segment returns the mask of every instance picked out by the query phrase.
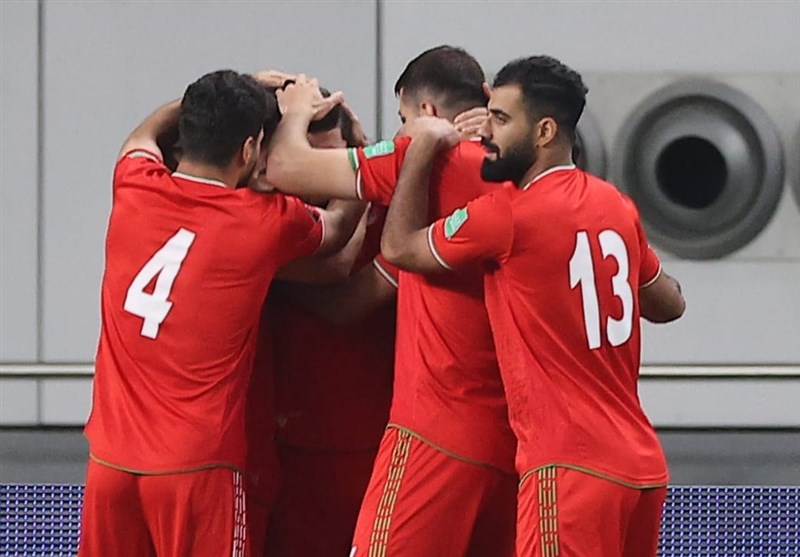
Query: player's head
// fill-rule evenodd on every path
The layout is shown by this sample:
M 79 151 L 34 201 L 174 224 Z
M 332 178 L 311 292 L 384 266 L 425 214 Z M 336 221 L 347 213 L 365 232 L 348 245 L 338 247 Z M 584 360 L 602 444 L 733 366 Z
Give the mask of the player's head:
M 463 49 L 447 45 L 443 45 L 425 51 L 410 62 L 397 80 L 394 90 L 399 100 L 399 112 L 401 120 L 404 124 L 422 115 L 437 116 L 452 120 L 457 114 L 467 109 L 486 105 L 487 99 L 484 89 L 485 76 L 479 63 Z
M 552 155 L 553 160 L 560 160 L 571 153 L 576 139 L 576 125 L 584 109 L 587 90 L 579 74 L 554 58 L 547 56 L 535 56 L 512 61 L 502 68 L 495 78 L 489 103 L 490 118 L 481 130 L 484 145 L 488 152 L 481 170 L 483 178 L 490 181 L 502 181 L 509 180 L 518 183 L 539 158 Z
M 228 69 L 207 74 L 188 86 L 182 100 L 179 121 L 179 142 L 184 159 L 224 169 L 237 169 L 237 186 L 246 185 L 254 171 L 260 157 L 260 149 L 268 114 L 268 102 L 265 90 L 251 77 Z

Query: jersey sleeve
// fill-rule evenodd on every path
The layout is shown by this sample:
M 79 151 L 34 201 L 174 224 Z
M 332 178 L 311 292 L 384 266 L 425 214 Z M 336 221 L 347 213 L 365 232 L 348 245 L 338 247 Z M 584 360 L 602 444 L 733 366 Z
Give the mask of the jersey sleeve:
M 141 149 L 135 149 L 126 153 L 118 160 L 114 171 L 113 186 L 115 190 L 121 184 L 127 182 L 135 182 L 147 179 L 155 175 L 164 175 L 169 173 L 169 169 L 164 164 L 160 156 L 152 152 Z
M 378 272 L 388 283 L 397 288 L 399 284 L 399 269 L 390 263 L 379 253 L 373 260 L 373 265 Z
M 324 238 L 324 222 L 319 211 L 314 207 L 308 205 L 298 198 L 279 194 L 270 194 L 282 196 L 284 203 L 283 212 L 281 216 L 282 232 L 282 239 L 279 266 L 293 260 L 311 255 L 317 251 L 321 245 Z
M 408 136 L 394 140 L 382 141 L 365 147 L 353 148 L 348 149 L 348 156 L 352 167 L 356 174 L 355 190 L 359 199 L 378 203 L 382 205 L 388 205 L 395 187 L 406 151 L 411 140 Z
M 430 250 L 438 262 L 447 269 L 462 269 L 480 264 L 503 263 L 509 256 L 513 240 L 513 219 L 510 200 L 506 191 L 498 191 L 478 198 L 463 207 L 456 210 L 449 216 L 435 222 L 428 228 L 428 242 Z
M 635 224 L 640 254 L 639 287 L 642 288 L 648 286 L 657 280 L 662 271 L 661 263 L 657 255 L 650 245 L 648 241 L 642 225 L 638 210 L 633 201 L 626 197 L 625 199 L 627 203 Z

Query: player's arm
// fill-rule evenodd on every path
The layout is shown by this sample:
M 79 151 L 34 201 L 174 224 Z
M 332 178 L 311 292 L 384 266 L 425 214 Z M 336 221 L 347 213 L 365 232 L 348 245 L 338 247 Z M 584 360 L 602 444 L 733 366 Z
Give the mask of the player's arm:
M 676 320 L 683 315 L 685 308 L 685 302 L 679 282 L 659 269 L 658 275 L 648 284 L 642 285 L 639 290 L 640 313 L 642 317 L 654 323 L 665 323 Z
M 126 154 L 138 150 L 154 154 L 163 160 L 163 154 L 159 145 L 170 143 L 164 139 L 173 135 L 177 137 L 176 131 L 180 113 L 181 99 L 170 102 L 158 108 L 141 123 L 129 136 L 123 144 L 118 156 L 119 159 Z
M 685 303 L 679 283 L 664 272 L 659 258 L 648 242 L 637 207 L 629 197 L 620 194 L 630 213 L 635 227 L 639 245 L 640 259 L 638 296 L 641 316 L 654 323 L 664 323 L 676 320 L 681 317 L 685 309 Z
M 440 272 L 445 269 L 436 258 L 429 244 L 428 232 L 429 196 L 429 187 L 436 155 L 441 151 L 452 147 L 461 139 L 452 124 L 441 118 L 418 118 L 407 131 L 412 140 L 406 154 L 390 204 L 381 240 L 381 252 L 388 262 L 404 270 L 420 273 L 431 273 Z
M 338 326 L 343 326 L 357 322 L 389 303 L 394 303 L 396 298 L 397 278 L 396 272 L 376 258 L 373 263 L 365 266 L 349 278 L 339 283 L 324 286 L 284 283 L 279 286 L 281 293 L 310 313 Z
M 356 199 L 355 181 L 356 173 L 347 149 L 316 149 L 309 144 L 307 136 L 309 124 L 320 109 L 321 96 L 315 80 L 298 79 L 297 83 L 276 92 L 282 117 L 270 142 L 266 180 L 282 192 L 305 197 Z
M 281 267 L 275 277 L 281 280 L 314 284 L 327 284 L 345 280 L 350 274 L 354 264 L 361 250 L 366 231 L 366 225 L 367 211 L 362 211 L 363 215 L 359 221 L 354 232 L 343 248 L 330 255 L 314 255 L 293 261 Z
M 324 235 L 320 246 L 315 255 L 320 256 L 330 255 L 344 248 L 355 232 L 365 212 L 366 204 L 360 201 L 334 199 L 328 203 L 327 208 L 319 210 L 324 225 Z

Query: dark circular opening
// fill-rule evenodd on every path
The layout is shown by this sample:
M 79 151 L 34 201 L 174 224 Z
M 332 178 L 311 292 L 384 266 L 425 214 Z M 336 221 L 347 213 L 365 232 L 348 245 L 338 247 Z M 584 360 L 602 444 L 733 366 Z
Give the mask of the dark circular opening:
M 659 187 L 671 201 L 689 208 L 700 209 L 708 207 L 716 201 L 724 189 L 727 179 L 727 166 L 724 158 L 715 145 L 700 137 L 683 137 L 670 143 L 658 157 L 656 174 Z

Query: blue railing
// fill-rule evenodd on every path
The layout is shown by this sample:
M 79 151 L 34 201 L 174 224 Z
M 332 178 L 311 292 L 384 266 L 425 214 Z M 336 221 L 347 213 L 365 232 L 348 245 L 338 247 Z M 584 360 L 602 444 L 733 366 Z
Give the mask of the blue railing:
M 800 487 L 672 487 L 665 507 L 659 554 L 663 557 L 800 557 Z M 80 512 L 84 488 L 79 485 L 41 485 L 7 484 L 0 486 L 0 557 L 58 557 L 75 555 L 79 539 Z

